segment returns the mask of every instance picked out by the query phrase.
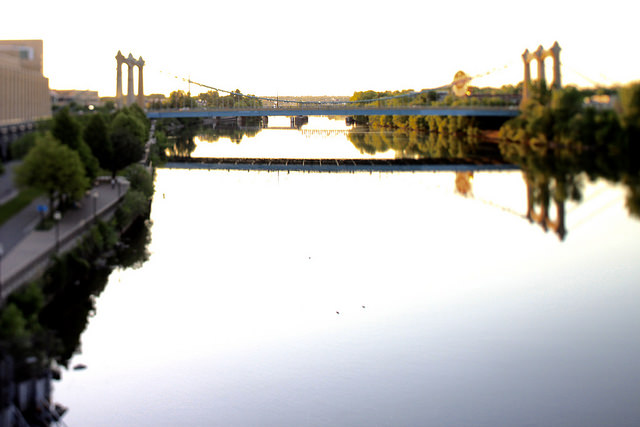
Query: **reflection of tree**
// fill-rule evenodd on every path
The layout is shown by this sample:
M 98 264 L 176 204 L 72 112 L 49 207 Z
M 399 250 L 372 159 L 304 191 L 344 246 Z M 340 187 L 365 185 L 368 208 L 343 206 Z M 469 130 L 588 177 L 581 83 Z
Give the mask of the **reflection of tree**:
M 260 130 L 260 118 L 245 118 L 246 126 L 239 126 L 235 118 L 226 122 L 217 123 L 215 126 L 205 125 L 203 119 L 162 119 L 156 127 L 168 135 L 169 143 L 169 147 L 166 151 L 167 157 L 190 157 L 196 146 L 195 139 L 197 135 L 202 142 L 214 142 L 221 138 L 228 138 L 235 143 L 240 143 L 245 136 L 254 137 Z
M 627 186 L 626 206 L 630 214 L 640 218 L 640 140 L 636 140 L 624 135 L 607 141 L 601 140 L 597 133 L 598 144 L 585 147 L 555 146 L 548 145 L 538 146 L 522 143 L 501 143 L 500 148 L 505 159 L 521 166 L 528 180 L 535 188 L 548 181 L 549 190 L 552 198 L 560 202 L 570 199 L 581 200 L 581 189 L 586 176 L 593 181 L 600 178 L 616 183 L 621 182 Z M 540 190 L 533 190 L 535 195 Z M 541 203 L 534 200 L 535 204 Z
M 426 133 L 400 129 L 394 131 L 370 132 L 366 129 L 357 127 L 349 131 L 347 135 L 348 139 L 361 153 L 373 154 L 394 150 L 396 158 L 465 158 L 480 155 L 496 158 L 500 158 L 500 153 L 495 145 L 481 144 L 475 134 L 437 133 Z
M 215 142 L 222 138 L 228 138 L 234 143 L 239 144 L 245 136 L 249 137 L 253 137 L 260 132 L 259 122 L 256 122 L 254 126 L 238 126 L 237 123 L 230 123 L 222 125 L 218 125 L 214 128 L 210 127 L 203 127 L 199 129 L 198 134 L 199 139 L 204 142 Z
M 100 267 L 101 263 L 91 266 L 87 266 L 87 261 L 73 257 L 59 261 L 54 270 L 47 273 L 48 280 L 65 281 L 69 283 L 57 283 L 58 290 L 52 297 L 49 303 L 44 307 L 39 316 L 42 327 L 58 338 L 59 346 L 54 352 L 53 357 L 61 364 L 66 366 L 70 359 L 80 346 L 80 337 L 87 325 L 89 319 L 95 312 L 95 300 L 104 290 L 111 272 L 111 267 Z M 149 231 L 145 222 L 139 220 L 122 238 L 123 244 L 117 252 L 115 257 L 116 265 L 122 267 L 138 266 L 148 259 L 147 245 L 149 241 Z M 81 277 L 77 276 L 76 271 L 84 271 Z M 83 269 L 78 268 L 77 263 L 83 264 Z
M 182 118 L 180 119 L 163 119 L 158 121 L 156 125 L 156 129 L 163 132 L 167 137 L 169 148 L 166 149 L 166 156 L 189 157 L 196 147 L 195 142 L 195 137 L 201 124 L 202 120 L 197 118 Z
M 527 217 L 545 228 L 551 229 L 563 238 L 567 231 L 564 226 L 564 203 L 568 200 L 580 201 L 582 197 L 582 188 L 587 177 L 591 180 L 602 178 L 612 182 L 621 182 L 627 185 L 628 191 L 626 203 L 629 213 L 640 217 L 640 176 L 637 165 L 630 150 L 625 149 L 618 144 L 612 144 L 603 149 L 581 150 L 572 150 L 566 148 L 544 146 L 540 147 L 516 143 L 501 143 L 500 147 L 505 159 L 518 165 L 523 169 L 528 191 L 528 202 Z M 556 220 L 549 219 L 551 202 L 556 205 Z

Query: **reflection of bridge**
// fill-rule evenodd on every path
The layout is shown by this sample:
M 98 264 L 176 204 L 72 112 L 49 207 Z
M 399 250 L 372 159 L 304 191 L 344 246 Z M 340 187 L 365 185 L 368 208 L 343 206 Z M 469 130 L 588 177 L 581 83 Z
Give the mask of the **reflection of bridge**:
M 164 167 L 169 168 L 203 169 L 240 170 L 289 171 L 340 172 L 362 172 L 441 171 L 486 171 L 519 170 L 517 166 L 487 158 L 435 158 L 413 159 L 409 158 L 401 159 L 303 159 L 281 158 L 214 158 L 174 157 L 169 159 Z
M 516 107 L 485 107 L 421 106 L 389 107 L 360 107 L 353 105 L 345 106 L 335 105 L 323 105 L 314 107 L 309 106 L 281 108 L 262 108 L 214 109 L 159 110 L 146 112 L 149 119 L 174 118 L 204 118 L 227 117 L 252 117 L 275 116 L 344 116 L 365 115 L 369 116 L 382 115 L 408 115 L 431 116 L 457 116 L 480 117 L 500 117 L 505 118 L 516 117 L 520 110 Z

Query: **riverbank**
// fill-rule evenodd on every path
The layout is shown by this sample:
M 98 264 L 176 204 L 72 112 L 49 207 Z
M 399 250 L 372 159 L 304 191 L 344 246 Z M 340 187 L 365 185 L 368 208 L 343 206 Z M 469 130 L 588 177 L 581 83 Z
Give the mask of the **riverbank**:
M 18 242 L 14 242 L 11 246 L 5 245 L 2 239 L 9 239 L 10 232 L 15 231 L 15 224 L 20 221 L 20 217 L 34 217 L 29 207 L 25 209 L 16 216 L 12 222 L 8 222 L 0 228 L 0 240 L 5 248 L 6 252 L 2 257 L 0 267 L 0 300 L 4 301 L 5 298 L 25 283 L 37 277 L 49 264 L 52 255 L 65 252 L 74 247 L 77 241 L 90 227 L 96 220 L 107 220 L 111 218 L 130 187 L 129 181 L 122 177 L 118 177 L 117 183 L 112 184 L 108 178 L 99 179 L 97 183 L 83 198 L 76 209 L 65 212 L 58 223 L 49 230 L 39 230 L 33 229 L 25 234 Z

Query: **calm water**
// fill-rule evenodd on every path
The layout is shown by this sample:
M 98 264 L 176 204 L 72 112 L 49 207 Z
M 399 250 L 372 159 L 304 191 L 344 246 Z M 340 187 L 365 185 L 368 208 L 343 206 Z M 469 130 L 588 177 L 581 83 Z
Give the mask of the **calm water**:
M 70 363 L 88 365 L 86 370 L 64 372 L 54 398 L 70 408 L 64 420 L 70 426 L 150 425 L 157 426 L 386 426 L 446 425 L 459 426 L 632 426 L 640 424 L 640 312 L 637 307 L 640 296 L 640 222 L 630 218 L 625 204 L 626 190 L 621 184 L 584 180 L 582 203 L 565 203 L 565 239 L 527 220 L 527 186 L 522 172 L 476 172 L 472 176 L 452 173 L 290 173 L 159 169 L 152 209 L 148 260 L 137 268 L 114 270 L 82 337 L 82 348 Z M 199 143 L 195 152 L 226 150 L 226 144 L 239 145 L 223 138 L 214 143 Z M 239 143 L 265 144 L 277 142 L 266 130 Z M 345 144 L 345 134 L 319 137 L 313 144 Z M 293 136 L 290 144 L 312 144 L 308 137 L 294 131 L 281 131 Z

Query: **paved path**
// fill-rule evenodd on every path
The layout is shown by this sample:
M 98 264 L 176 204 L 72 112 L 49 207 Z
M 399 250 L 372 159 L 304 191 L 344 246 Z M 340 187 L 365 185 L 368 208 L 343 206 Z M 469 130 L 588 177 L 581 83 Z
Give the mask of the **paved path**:
M 1 292 L 0 301 L 27 280 L 31 279 L 47 265 L 51 255 L 55 253 L 57 241 L 60 251 L 69 250 L 86 229 L 94 222 L 94 215 L 100 218 L 109 218 L 113 213 L 119 200 L 127 191 L 129 184 L 125 179 L 120 178 L 120 184 L 112 186 L 108 180 L 90 190 L 80 202 L 78 208 L 70 210 L 64 213 L 58 225 L 47 231 L 41 231 L 35 230 L 39 215 L 34 207 L 39 202 L 34 202 L 9 221 L 0 227 L 0 242 L 3 246 L 4 253 L 0 262 L 0 276 Z
M 17 191 L 13 182 L 13 168 L 21 163 L 20 161 L 13 161 L 3 164 L 5 172 L 2 174 L 0 174 L 0 205 L 4 203 L 9 200 L 17 194 Z

